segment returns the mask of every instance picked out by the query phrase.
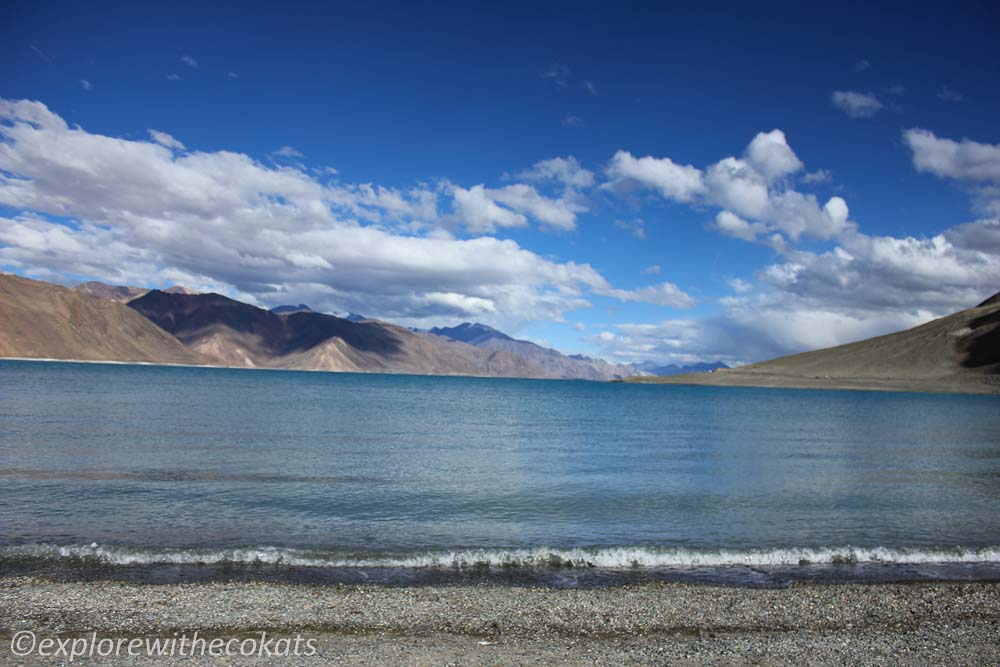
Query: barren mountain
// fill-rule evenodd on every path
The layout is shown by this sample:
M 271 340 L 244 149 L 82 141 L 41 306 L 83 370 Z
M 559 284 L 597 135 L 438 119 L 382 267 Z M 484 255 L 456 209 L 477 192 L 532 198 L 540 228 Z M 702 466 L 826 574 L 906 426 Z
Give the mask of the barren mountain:
M 120 286 L 110 285 L 96 281 L 89 281 L 77 285 L 72 288 L 75 291 L 98 298 L 111 300 L 126 303 L 134 299 L 142 296 L 148 292 L 148 288 L 144 288 L 131 286 Z
M 196 351 L 233 366 L 371 372 L 480 375 L 516 377 L 549 377 L 546 372 L 512 353 L 480 350 L 472 346 L 374 320 L 354 321 L 308 310 L 298 310 L 279 314 L 215 294 L 194 295 L 174 294 L 154 290 L 129 303 L 131 307 Z
M 430 329 L 431 334 L 464 342 L 482 349 L 497 352 L 505 351 L 519 356 L 551 376 L 569 379 L 580 379 L 605 381 L 643 374 L 642 370 L 634 366 L 618 365 L 580 355 L 565 355 L 553 349 L 543 347 L 532 342 L 516 339 L 494 328 L 478 323 L 464 323 L 455 327 Z
M 109 285 L 98 281 L 89 281 L 73 286 L 73 290 L 92 296 L 126 303 L 142 296 L 149 292 L 149 288 L 130 286 Z M 180 294 L 196 294 L 198 293 L 178 285 L 174 285 L 162 291 L 169 293 Z
M 116 299 L 91 296 L 84 290 L 76 290 L 12 275 L 0 275 L 0 357 L 40 358 L 192 364 L 212 363 Z
M 974 393 L 1000 393 L 1000 293 L 977 306 L 908 330 L 835 347 L 780 358 L 747 366 L 708 373 L 683 375 L 663 378 L 633 378 L 634 381 L 729 386 L 754 386 L 932 391 Z

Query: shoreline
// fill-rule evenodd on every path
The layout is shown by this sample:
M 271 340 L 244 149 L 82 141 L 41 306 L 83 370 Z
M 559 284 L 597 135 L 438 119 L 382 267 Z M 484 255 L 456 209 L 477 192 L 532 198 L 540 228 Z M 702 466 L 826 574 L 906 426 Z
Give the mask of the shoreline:
M 851 378 L 841 377 L 813 378 L 772 374 L 741 372 L 736 368 L 712 373 L 689 374 L 672 376 L 635 376 L 622 380 L 624 384 L 643 385 L 670 385 L 727 388 L 758 388 L 808 390 L 894 392 L 951 395 L 987 396 L 1000 394 L 1000 381 L 993 376 L 985 375 L 976 380 L 965 378 L 959 380 L 946 378 L 938 382 L 895 378 Z
M 749 377 L 738 376 L 734 373 L 705 373 L 670 376 L 635 376 L 607 381 L 566 378 L 445 374 L 426 374 L 362 371 L 344 371 L 299 368 L 230 366 L 215 364 L 185 364 L 161 362 L 71 359 L 25 357 L 0 357 L 0 361 L 33 362 L 203 369 L 316 373 L 328 373 L 342 375 L 374 375 L 426 377 L 583 382 L 595 382 L 605 384 L 697 386 L 726 388 L 757 388 L 842 391 L 867 391 L 954 395 L 974 395 L 979 396 L 1000 395 L 1000 381 L 990 382 L 987 375 L 980 383 L 965 381 L 943 386 L 908 380 L 852 380 L 848 378 L 815 379 L 762 374 Z
M 510 664 L 533 660 L 566 664 L 585 662 L 739 662 L 755 660 L 771 664 L 831 663 L 872 664 L 887 660 L 893 663 L 965 664 L 1000 661 L 1000 583 L 799 584 L 785 589 L 727 588 L 671 583 L 579 590 L 484 586 L 396 588 L 365 586 L 320 586 L 251 582 L 227 582 L 159 585 L 113 582 L 62 582 L 26 577 L 1 577 L 0 586 L 0 655 L 8 665 L 11 637 L 20 630 L 64 638 L 94 632 L 103 637 L 169 636 L 173 633 L 200 631 L 203 636 L 241 636 L 266 631 L 278 636 L 301 635 L 317 639 L 319 652 L 312 658 L 287 658 L 289 664 L 320 664 L 334 660 L 355 664 L 385 661 L 416 663 Z M 217 664 L 218 659 L 187 658 L 176 663 Z

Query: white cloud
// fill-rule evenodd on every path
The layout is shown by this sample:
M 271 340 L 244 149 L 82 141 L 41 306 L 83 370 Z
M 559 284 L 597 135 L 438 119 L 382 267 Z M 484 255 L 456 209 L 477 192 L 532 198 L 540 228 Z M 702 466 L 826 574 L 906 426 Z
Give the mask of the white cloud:
M 740 278 L 730 278 L 727 282 L 731 289 L 742 294 L 750 291 L 754 288 L 752 284 Z
M 598 96 L 598 90 L 595 84 L 592 81 L 586 80 L 583 83 L 586 90 L 593 96 Z
M 515 177 L 529 181 L 555 181 L 572 188 L 586 188 L 594 185 L 594 174 L 580 165 L 576 158 L 569 156 L 564 158 L 558 157 L 540 161 L 534 164 L 530 169 L 517 173 Z
M 823 183 L 832 182 L 833 178 L 832 174 L 829 170 L 823 169 L 819 169 L 815 171 L 807 173 L 802 177 L 803 181 L 808 184 Z
M 579 204 L 548 200 L 523 183 L 489 192 L 484 186 L 400 190 L 369 184 L 323 184 L 302 168 L 270 167 L 238 152 L 174 151 L 180 142 L 162 133 L 151 134 L 157 143 L 108 137 L 71 126 L 38 102 L 0 100 L 0 204 L 20 212 L 0 218 L 0 263 L 24 272 L 50 272 L 90 277 L 116 283 L 166 284 L 182 275 L 190 286 L 203 285 L 257 303 L 304 302 L 326 311 L 351 311 L 414 322 L 423 318 L 476 317 L 501 325 L 536 320 L 561 320 L 565 312 L 590 305 L 589 295 L 674 305 L 686 302 L 684 293 L 668 285 L 619 292 L 589 265 L 544 258 L 511 241 L 490 237 L 455 239 L 434 226 L 420 228 L 420 220 L 436 223 L 438 195 L 454 195 L 454 205 L 483 229 L 519 223 L 528 216 L 494 203 L 493 195 L 550 223 L 568 225 L 567 211 L 578 210 Z M 410 229 L 427 229 L 423 237 Z
M 233 71 L 229 71 L 227 74 L 227 78 L 231 79 L 232 80 L 238 79 L 238 74 Z
M 870 93 L 864 93 L 853 91 L 838 91 L 833 92 L 831 100 L 834 105 L 852 118 L 866 118 L 871 117 L 884 108 L 884 105 L 879 101 L 877 97 Z
M 623 301 L 644 303 L 667 307 L 682 308 L 690 308 L 696 304 L 696 300 L 670 281 L 633 290 L 616 289 L 610 288 L 604 289 L 600 288 L 594 289 L 596 293 L 616 298 Z
M 770 243 L 784 258 L 758 272 L 754 285 L 736 278 L 728 284 L 738 294 L 721 300 L 725 312 L 706 318 L 675 319 L 653 324 L 624 324 L 591 340 L 606 354 L 621 362 L 652 360 L 664 363 L 721 360 L 731 363 L 743 363 L 829 346 L 909 328 L 973 305 L 996 292 L 1000 283 L 1000 218 L 997 214 L 954 227 L 930 238 L 863 235 L 849 218 L 847 202 L 833 196 L 821 209 L 813 196 L 787 190 L 771 194 L 767 214 L 762 221 L 748 221 L 725 209 L 717 214 L 713 225 L 725 234 Z M 939 176 L 977 184 L 972 196 L 982 198 L 984 191 L 994 192 L 1000 175 L 1000 147 L 964 140 L 960 142 L 940 138 L 925 130 L 909 130 L 903 137 L 913 153 L 916 168 Z M 830 250 L 811 252 L 784 245 L 780 234 L 766 235 L 776 228 L 793 240 L 797 234 L 836 241 Z
M 938 137 L 929 130 L 914 128 L 903 132 L 904 141 L 911 151 L 915 168 L 919 171 L 962 182 L 970 182 L 974 206 L 979 212 L 993 216 L 1000 216 L 1000 144 L 985 144 L 966 139 L 958 141 Z
M 570 198 L 551 199 L 540 194 L 534 187 L 524 184 L 512 184 L 502 188 L 489 190 L 488 194 L 496 201 L 513 210 L 530 216 L 543 225 L 556 230 L 570 231 L 576 228 L 576 213 L 587 209 Z
M 725 157 L 703 171 L 691 165 L 681 165 L 666 157 L 660 158 L 650 156 L 636 158 L 626 151 L 618 151 L 606 169 L 607 181 L 602 188 L 621 192 L 637 188 L 654 189 L 667 199 L 683 203 L 712 206 L 724 209 L 715 216 L 712 227 L 727 235 L 749 241 L 759 241 L 781 251 L 786 244 L 785 236 L 796 243 L 802 236 L 824 240 L 833 238 L 855 227 L 846 217 L 847 207 L 843 199 L 834 196 L 822 207 L 815 196 L 791 190 L 788 177 L 805 167 L 788 144 L 784 132 L 777 130 L 758 133 L 746 148 L 743 158 Z
M 288 158 L 303 158 L 304 156 L 301 152 L 290 146 L 285 145 L 272 152 L 272 155 Z
M 495 232 L 498 228 L 527 226 L 528 218 L 521 212 L 529 212 L 543 217 L 546 223 L 557 227 L 573 229 L 575 217 L 572 211 L 560 208 L 558 204 L 541 196 L 531 186 L 516 184 L 500 189 L 489 189 L 480 184 L 467 189 L 454 185 L 450 186 L 449 192 L 453 198 L 454 217 L 472 233 L 481 234 Z
M 167 133 L 153 129 L 149 129 L 148 131 L 152 139 L 158 144 L 170 149 L 183 151 L 185 148 L 184 144 Z
M 88 92 L 92 90 L 93 86 L 91 82 L 85 79 L 80 79 L 80 85 L 83 90 Z
M 573 329 L 578 332 L 582 332 L 586 330 L 586 325 L 581 322 L 577 322 L 573 325 Z
M 179 81 L 182 79 L 181 78 L 178 74 L 174 73 L 170 73 L 166 75 L 166 79 L 169 81 L 174 82 Z
M 729 211 L 720 211 L 716 216 L 714 224 L 715 228 L 724 234 L 728 236 L 746 241 L 753 241 L 757 239 L 758 235 L 766 231 L 766 227 L 759 223 L 750 223 Z
M 957 141 L 938 137 L 932 132 L 926 129 L 915 128 L 904 131 L 903 136 L 905 142 L 912 152 L 914 165 L 918 171 L 930 173 L 940 177 L 969 181 L 991 181 L 1000 183 L 1000 144 L 986 144 L 964 139 Z
M 746 151 L 746 161 L 769 182 L 801 170 L 804 166 L 787 143 L 786 136 L 781 130 L 776 129 L 769 132 L 759 132 L 749 145 Z
M 762 218 L 767 211 L 769 203 L 769 194 L 766 182 L 762 176 L 749 166 L 747 162 L 729 156 L 709 167 L 705 177 L 705 183 L 709 191 L 709 198 L 714 204 L 752 218 Z
M 659 275 L 661 272 L 661 266 L 658 264 L 645 267 L 640 273 L 643 275 Z
M 184 55 L 179 59 L 182 63 L 192 68 L 198 68 L 199 65 L 196 59 L 189 55 Z
M 604 172 L 609 180 L 603 187 L 616 188 L 635 186 L 656 189 L 666 198 L 681 202 L 690 202 L 707 191 L 700 170 L 690 165 L 678 165 L 668 158 L 656 158 L 649 156 L 636 158 L 628 151 L 618 150 Z

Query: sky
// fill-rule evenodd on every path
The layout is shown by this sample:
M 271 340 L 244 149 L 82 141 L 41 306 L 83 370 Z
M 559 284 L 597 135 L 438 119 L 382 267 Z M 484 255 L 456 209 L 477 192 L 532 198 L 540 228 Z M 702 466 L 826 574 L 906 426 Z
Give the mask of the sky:
M 687 363 L 720 360 L 736 365 L 904 329 L 973 305 L 1000 290 L 1000 10 L 996 3 L 959 3 L 915 10 L 913 3 L 803 7 L 796 3 L 679 7 L 661 3 L 357 3 L 58 3 L 14 1 L 0 5 L 0 270 L 68 285 L 87 280 L 153 287 L 182 286 L 218 292 L 265 307 L 298 302 L 329 313 L 349 311 L 421 328 L 476 320 L 563 351 L 627 362 Z

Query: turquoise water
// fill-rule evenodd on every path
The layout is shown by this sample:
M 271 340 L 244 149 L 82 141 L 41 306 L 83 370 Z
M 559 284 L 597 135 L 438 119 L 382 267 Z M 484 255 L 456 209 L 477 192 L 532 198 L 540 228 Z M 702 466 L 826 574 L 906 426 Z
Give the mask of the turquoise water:
M 123 365 L 0 361 L 0 565 L 61 562 L 123 568 L 264 566 L 298 572 L 387 573 L 521 570 L 666 571 L 810 572 L 820 565 L 837 566 L 843 575 L 889 565 L 895 578 L 973 571 L 993 576 L 1000 558 L 1000 404 L 999 397 L 634 385 L 581 382 L 233 370 Z

